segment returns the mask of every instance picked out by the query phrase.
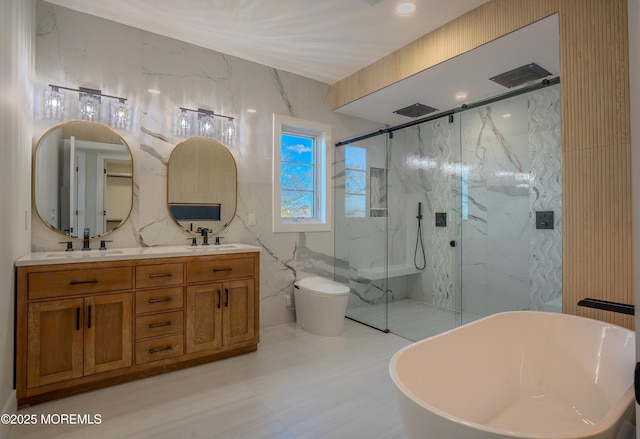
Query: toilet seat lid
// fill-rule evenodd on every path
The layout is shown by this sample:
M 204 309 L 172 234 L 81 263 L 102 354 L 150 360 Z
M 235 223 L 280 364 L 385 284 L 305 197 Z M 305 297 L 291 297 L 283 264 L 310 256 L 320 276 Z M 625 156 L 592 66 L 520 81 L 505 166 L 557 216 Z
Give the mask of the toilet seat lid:
M 344 284 L 325 278 L 317 276 L 308 277 L 295 282 L 295 285 L 299 288 L 318 294 L 329 295 L 344 295 L 350 293 L 350 288 Z

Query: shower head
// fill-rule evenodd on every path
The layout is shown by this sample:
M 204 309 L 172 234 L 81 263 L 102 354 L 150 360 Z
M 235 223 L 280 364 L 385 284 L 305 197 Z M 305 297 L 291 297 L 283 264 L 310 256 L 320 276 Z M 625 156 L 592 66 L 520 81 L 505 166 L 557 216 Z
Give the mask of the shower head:
M 507 88 L 512 88 L 534 81 L 544 78 L 551 75 L 551 73 L 535 63 L 529 63 L 529 64 L 513 69 L 490 78 L 490 80 Z
M 433 112 L 438 111 L 437 109 L 420 103 L 416 103 L 392 112 L 395 114 L 413 118 L 420 117 Z

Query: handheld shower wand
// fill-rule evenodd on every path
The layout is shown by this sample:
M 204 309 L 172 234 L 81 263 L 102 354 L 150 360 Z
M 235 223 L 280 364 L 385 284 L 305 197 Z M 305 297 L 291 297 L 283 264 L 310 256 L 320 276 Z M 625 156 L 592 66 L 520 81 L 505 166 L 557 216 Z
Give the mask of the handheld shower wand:
M 419 270 L 423 270 L 426 266 L 426 257 L 425 253 L 421 227 L 422 213 L 422 203 L 418 201 L 418 213 L 417 217 L 418 222 L 417 231 L 416 242 L 414 254 L 414 264 L 415 268 Z M 419 244 L 422 256 L 422 264 L 418 264 L 418 246 Z

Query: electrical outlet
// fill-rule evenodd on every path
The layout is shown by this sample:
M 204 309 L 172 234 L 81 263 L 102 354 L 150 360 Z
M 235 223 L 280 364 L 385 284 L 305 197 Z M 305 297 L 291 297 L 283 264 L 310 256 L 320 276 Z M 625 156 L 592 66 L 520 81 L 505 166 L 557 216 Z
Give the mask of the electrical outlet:
M 554 211 L 536 211 L 536 229 L 554 229 Z
M 254 213 L 249 213 L 248 216 L 248 225 L 251 226 L 256 226 L 256 214 Z

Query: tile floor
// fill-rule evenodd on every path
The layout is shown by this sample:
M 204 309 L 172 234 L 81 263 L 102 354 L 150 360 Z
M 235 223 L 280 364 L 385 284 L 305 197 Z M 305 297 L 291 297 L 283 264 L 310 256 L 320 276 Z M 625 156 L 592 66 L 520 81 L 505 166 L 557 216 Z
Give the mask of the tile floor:
M 346 319 L 344 334 L 338 337 L 315 336 L 298 329 L 294 323 L 261 329 L 261 341 L 258 352 L 40 404 L 19 412 L 23 414 L 77 414 L 101 415 L 100 425 L 50 425 L 12 426 L 8 439 L 41 438 L 53 439 L 98 438 L 150 438 L 159 439 L 204 438 L 236 439 L 243 438 L 401 439 L 405 438 L 388 369 L 389 360 L 395 352 L 411 342 L 392 334 L 386 334 Z
M 463 324 L 476 320 L 482 316 L 464 312 L 460 315 L 448 310 L 435 307 L 413 299 L 402 299 L 389 303 L 388 314 L 388 328 L 393 333 L 410 340 L 416 341 L 439 334 Z M 347 310 L 347 316 L 378 328 L 385 328 L 385 304 L 378 304 L 373 306 L 363 306 Z

